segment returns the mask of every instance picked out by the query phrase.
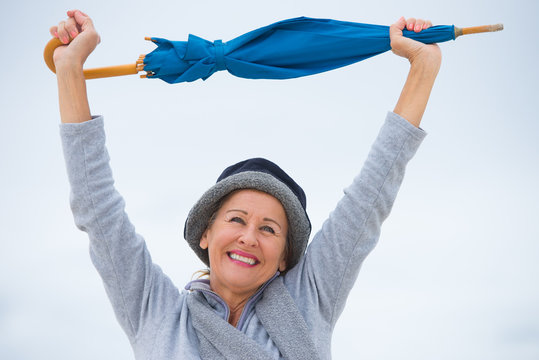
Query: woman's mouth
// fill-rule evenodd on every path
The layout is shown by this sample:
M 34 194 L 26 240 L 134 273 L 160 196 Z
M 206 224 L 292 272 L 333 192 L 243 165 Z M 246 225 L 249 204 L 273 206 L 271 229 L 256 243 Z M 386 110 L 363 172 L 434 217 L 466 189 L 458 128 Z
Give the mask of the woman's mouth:
M 248 256 L 246 256 L 247 254 L 240 255 L 239 253 L 235 252 L 226 252 L 229 257 L 229 258 L 238 263 L 250 266 L 254 266 L 258 263 L 258 259 Z

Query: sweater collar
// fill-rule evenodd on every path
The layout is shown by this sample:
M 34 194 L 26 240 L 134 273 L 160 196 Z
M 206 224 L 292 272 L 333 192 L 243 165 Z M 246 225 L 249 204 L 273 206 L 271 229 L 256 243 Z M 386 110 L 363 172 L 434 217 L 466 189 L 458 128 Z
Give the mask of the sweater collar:
M 218 315 L 228 322 L 230 311 L 228 306 L 221 296 L 212 290 L 211 288 L 209 279 L 197 279 L 189 282 L 185 287 L 186 290 L 191 291 L 196 291 L 202 293 L 208 303 Z M 259 288 L 248 300 L 245 305 L 237 325 L 237 329 L 241 330 L 244 325 L 247 316 L 253 309 L 263 292 L 270 283 L 281 274 L 278 270 L 271 278 L 262 285 Z

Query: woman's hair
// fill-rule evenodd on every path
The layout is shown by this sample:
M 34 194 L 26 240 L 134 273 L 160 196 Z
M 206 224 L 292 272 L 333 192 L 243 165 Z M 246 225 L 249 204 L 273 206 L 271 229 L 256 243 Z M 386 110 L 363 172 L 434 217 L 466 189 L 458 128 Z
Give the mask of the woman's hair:
M 194 280 L 198 280 L 204 278 L 209 278 L 210 273 L 210 269 L 208 267 L 207 269 L 203 269 L 199 270 L 194 273 L 193 274 L 191 279 Z

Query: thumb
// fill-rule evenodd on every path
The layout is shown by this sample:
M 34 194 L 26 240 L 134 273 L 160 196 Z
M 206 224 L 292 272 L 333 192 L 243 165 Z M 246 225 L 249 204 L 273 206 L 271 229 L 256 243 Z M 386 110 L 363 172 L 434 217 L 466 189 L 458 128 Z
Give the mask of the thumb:
M 406 21 L 404 17 L 400 17 L 393 25 L 390 26 L 390 36 L 401 35 L 402 35 L 402 31 L 405 27 L 406 25 Z
M 394 31 L 399 31 L 397 30 L 403 31 L 406 26 L 406 19 L 403 17 L 405 16 L 401 16 L 394 24 L 390 26 Z
M 68 16 L 73 17 L 78 25 L 80 26 L 83 31 L 87 30 L 91 28 L 94 28 L 93 23 L 90 17 L 86 14 L 79 10 L 71 10 L 73 11 L 68 11 Z
M 402 15 L 393 25 L 398 28 L 398 29 L 402 31 L 405 28 L 406 24 L 406 20 Z

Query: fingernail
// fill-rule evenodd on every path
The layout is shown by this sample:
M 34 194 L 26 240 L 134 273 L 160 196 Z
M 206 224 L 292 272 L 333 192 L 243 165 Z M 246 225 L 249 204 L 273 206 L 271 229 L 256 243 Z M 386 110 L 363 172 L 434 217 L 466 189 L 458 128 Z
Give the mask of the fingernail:
M 416 31 L 420 31 L 421 29 L 422 28 L 418 25 L 416 25 L 415 30 Z
M 55 30 L 54 35 L 57 39 L 58 38 L 58 34 Z
M 74 39 L 78 34 L 76 31 L 71 31 L 71 37 Z
M 65 44 L 67 44 L 69 41 L 69 39 L 65 36 L 61 38 L 61 41 Z

